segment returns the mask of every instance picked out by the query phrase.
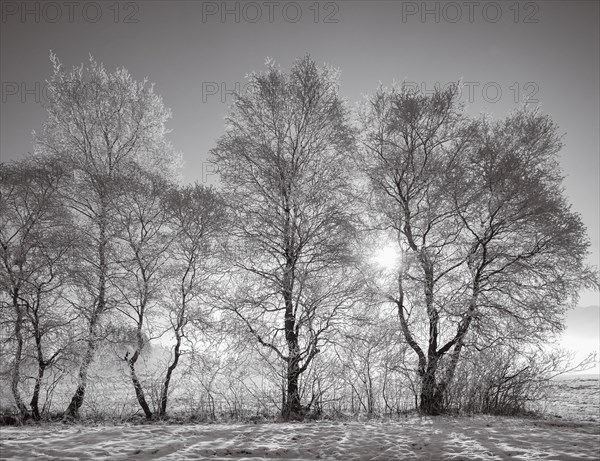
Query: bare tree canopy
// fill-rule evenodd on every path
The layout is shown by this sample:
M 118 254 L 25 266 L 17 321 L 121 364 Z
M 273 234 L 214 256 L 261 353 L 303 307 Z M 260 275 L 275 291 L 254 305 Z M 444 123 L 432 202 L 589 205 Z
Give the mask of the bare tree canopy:
M 212 152 L 219 171 L 231 214 L 230 229 L 233 248 L 233 263 L 238 271 L 234 279 L 235 291 L 231 300 L 232 308 L 261 345 L 274 351 L 286 365 L 286 390 L 283 414 L 286 418 L 299 418 L 306 410 L 300 402 L 298 382 L 319 350 L 319 346 L 341 310 L 353 303 L 356 295 L 355 272 L 351 264 L 355 236 L 351 207 L 346 206 L 350 183 L 349 159 L 355 145 L 345 105 L 338 95 L 337 71 L 328 67 L 319 68 L 309 57 L 295 61 L 288 75 L 270 61 L 266 74 L 251 74 L 247 92 L 238 96 L 227 119 L 227 131 Z
M 176 157 L 166 139 L 166 122 L 171 115 L 146 81 L 140 83 L 133 80 L 125 69 L 109 72 L 91 57 L 89 65 L 66 70 L 53 53 L 51 59 L 55 71 L 48 83 L 48 118 L 42 134 L 37 139 L 39 152 L 57 157 L 72 174 L 73 179 L 63 191 L 64 202 L 72 210 L 77 229 L 86 239 L 86 251 L 80 258 L 78 300 L 74 301 L 84 313 L 88 323 L 88 333 L 86 351 L 81 363 L 77 389 L 67 410 L 67 415 L 76 416 L 84 398 L 88 371 L 99 337 L 99 326 L 105 312 L 114 306 L 116 295 L 110 281 L 115 275 L 117 257 L 115 244 L 118 231 L 115 206 L 120 184 L 135 165 L 148 171 L 172 175 Z
M 548 333 L 560 330 L 564 313 L 573 303 L 580 287 L 596 285 L 596 274 L 584 264 L 589 244 L 579 216 L 571 211 L 564 196 L 556 154 L 560 148 L 560 139 L 550 119 L 536 111 L 521 109 L 500 122 L 471 121 L 460 106 L 456 86 L 427 96 L 405 88 L 382 89 L 367 102 L 362 114 L 364 172 L 370 179 L 372 195 L 369 203 L 375 210 L 373 223 L 388 230 L 403 256 L 393 283 L 382 294 L 396 304 L 404 337 L 418 357 L 418 372 L 421 377 L 421 410 L 431 415 L 442 411 L 444 394 L 453 377 L 462 349 L 477 331 L 479 341 L 494 341 L 500 336 L 513 335 L 515 341 L 541 339 Z
M 271 415 L 291 421 L 319 417 L 326 406 L 332 414 L 397 414 L 411 408 L 430 415 L 465 410 L 517 415 L 552 377 L 574 367 L 566 351 L 545 348 L 565 327 L 565 313 L 576 304 L 581 288 L 598 289 L 598 268 L 587 266 L 590 244 L 581 217 L 570 207 L 559 162 L 562 139 L 552 117 L 524 106 L 499 120 L 469 116 L 460 100 L 460 87 L 454 84 L 427 94 L 405 87 L 379 88 L 353 113 L 339 94 L 340 72 L 327 65 L 319 66 L 308 56 L 296 60 L 286 72 L 269 59 L 263 72 L 252 73 L 229 109 L 224 132 L 209 155 L 221 178 L 216 187 L 178 184 L 179 158 L 167 139 L 170 113 L 150 84 L 133 80 L 125 68 L 110 72 L 94 60 L 67 71 L 52 54 L 53 74 L 48 83 L 48 119 L 36 141 L 36 154 L 20 162 L 0 164 L 0 379 L 20 420 L 48 417 L 55 394 L 67 420 L 106 405 L 114 393 L 143 419 L 167 419 L 184 403 L 192 413 L 201 407 L 209 418 Z
M 19 387 L 21 377 L 21 365 L 25 357 L 25 346 L 31 330 L 35 343 L 35 354 L 38 367 L 31 403 L 32 416 L 37 420 L 41 417 L 38 404 L 41 381 L 46 370 L 54 364 L 69 342 L 65 334 L 65 328 L 75 315 L 67 309 L 57 309 L 55 305 L 60 297 L 69 276 L 67 261 L 75 254 L 78 243 L 74 234 L 68 232 L 72 223 L 59 194 L 68 173 L 52 158 L 32 158 L 12 164 L 0 164 L 0 260 L 2 269 L 0 273 L 0 287 L 8 296 L 7 306 L 2 305 L 3 319 L 10 319 L 16 345 L 12 363 L 11 390 L 21 417 L 26 417 L 29 413 L 21 395 Z M 10 306 L 11 311 L 4 310 Z

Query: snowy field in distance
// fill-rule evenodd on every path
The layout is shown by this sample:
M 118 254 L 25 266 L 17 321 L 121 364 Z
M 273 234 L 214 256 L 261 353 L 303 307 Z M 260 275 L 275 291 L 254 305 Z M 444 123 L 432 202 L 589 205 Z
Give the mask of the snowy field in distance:
M 553 388 L 550 390 L 547 401 L 543 407 L 544 413 L 548 415 L 575 421 L 583 421 L 600 422 L 600 381 L 598 375 L 570 375 L 558 379 L 553 382 Z

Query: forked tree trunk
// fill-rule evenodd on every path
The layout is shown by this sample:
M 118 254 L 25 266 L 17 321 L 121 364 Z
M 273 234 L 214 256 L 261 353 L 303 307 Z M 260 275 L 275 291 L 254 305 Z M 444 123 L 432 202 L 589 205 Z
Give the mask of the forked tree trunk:
M 86 351 L 79 369 L 78 378 L 78 386 L 65 412 L 65 417 L 77 419 L 79 418 L 79 411 L 83 403 L 87 386 L 88 374 L 88 370 L 93 359 L 96 346 L 95 329 L 96 331 L 96 321 L 90 326 L 90 338 L 89 336 L 86 346 Z
M 11 391 L 21 419 L 25 419 L 29 416 L 26 405 L 24 403 L 19 390 L 20 376 L 20 369 L 23 358 L 22 359 L 24 341 L 22 332 L 23 322 L 23 314 L 21 306 L 19 302 L 19 292 L 16 288 L 13 294 L 13 303 L 16 313 L 16 318 L 14 330 L 16 345 L 12 372 L 11 387 Z
M 299 349 L 296 337 L 288 343 L 289 356 L 287 363 L 287 386 L 285 404 L 282 410 L 282 415 L 285 420 L 300 420 L 304 418 L 304 409 L 300 402 L 299 383 L 300 370 L 299 361 Z
M 176 342 L 174 350 L 174 355 L 173 362 L 169 365 L 161 390 L 160 400 L 159 415 L 163 419 L 166 415 L 167 406 L 168 400 L 168 395 L 171 377 L 173 372 L 177 366 L 181 355 L 181 349 L 182 338 L 179 330 L 175 330 L 176 338 Z
M 421 380 L 421 385 L 420 404 L 419 408 L 422 413 L 428 415 L 440 415 L 443 409 L 443 401 L 444 395 L 440 390 L 436 382 L 436 367 L 431 367 L 426 371 Z
M 304 419 L 304 409 L 301 403 L 299 389 L 299 378 L 301 373 L 300 364 L 300 350 L 296 328 L 296 321 L 294 313 L 294 305 L 293 294 L 295 278 L 295 262 L 292 253 L 294 246 L 294 238 L 291 226 L 290 208 L 286 198 L 285 212 L 286 216 L 284 231 L 284 235 L 286 250 L 286 263 L 282 279 L 283 283 L 283 287 L 282 293 L 285 305 L 284 329 L 288 350 L 287 363 L 287 388 L 285 404 L 282 409 L 282 417 L 286 420 L 300 420 Z
M 107 220 L 107 207 L 104 201 L 105 196 L 101 196 L 100 229 L 98 252 L 99 271 L 98 294 L 96 305 L 89 320 L 88 338 L 86 344 L 86 351 L 79 369 L 78 380 L 78 385 L 69 405 L 64 413 L 66 417 L 79 419 L 79 411 L 84 401 L 88 378 L 88 370 L 93 360 L 95 351 L 97 344 L 96 332 L 100 319 L 106 308 L 106 287 L 107 265 L 106 254 L 108 241 L 106 233 L 107 229 L 106 218 Z
M 286 420 L 302 420 L 304 417 L 304 409 L 301 403 L 299 389 L 299 378 L 301 373 L 300 364 L 300 351 L 296 329 L 296 324 L 293 312 L 292 287 L 293 287 L 293 265 L 288 258 L 288 263 L 286 273 L 284 277 L 284 288 L 283 295 L 286 307 L 286 311 L 284 325 L 286 342 L 288 347 L 287 368 L 287 388 L 285 405 L 282 409 L 282 417 Z
M 130 359 L 126 359 L 130 370 L 130 375 L 138 403 L 144 412 L 146 418 L 150 419 L 154 416 L 146 400 L 142 385 L 137 376 L 135 369 L 135 364 L 139 356 L 139 350 L 137 350 Z
M 29 310 L 36 347 L 36 356 L 38 367 L 38 373 L 35 382 L 32 396 L 30 404 L 33 419 L 37 421 L 41 420 L 41 414 L 39 408 L 39 397 L 43 378 L 45 374 L 45 370 L 52 364 L 59 352 L 57 351 L 49 360 L 45 360 L 44 357 L 42 345 L 42 339 L 43 335 L 40 329 L 40 323 L 37 309 L 31 309 Z
M 444 411 L 444 400 L 447 390 L 453 379 L 464 343 L 465 338 L 471 324 L 476 307 L 477 296 L 474 295 L 469 307 L 462 320 L 459 326 L 456 334 L 452 341 L 435 353 L 435 357 L 429 357 L 427 368 L 421 379 L 421 394 L 420 411 L 425 414 L 432 415 L 438 415 Z M 445 367 L 443 376 L 437 381 L 438 364 L 440 360 L 445 353 L 449 353 L 448 361 Z
M 130 358 L 126 355 L 125 359 L 128 365 L 130 372 L 130 376 L 138 402 L 143 411 L 147 419 L 152 419 L 153 414 L 145 398 L 144 390 L 135 370 L 135 365 L 144 346 L 144 341 L 142 333 L 142 329 L 145 309 L 143 305 L 141 307 L 138 320 L 136 333 L 137 345 L 135 352 Z
M 39 409 L 39 397 L 41 386 L 42 381 L 45 371 L 46 365 L 43 363 L 38 363 L 38 375 L 35 382 L 32 398 L 30 404 L 32 411 L 32 416 L 34 420 L 38 421 L 42 418 Z
M 39 330 L 39 323 L 34 325 L 37 355 L 38 369 L 38 374 L 36 378 L 32 397 L 30 404 L 32 411 L 33 420 L 39 421 L 42 418 L 39 410 L 39 397 L 42 381 L 47 367 L 49 363 L 52 363 L 54 357 L 47 361 L 44 360 L 42 348 L 42 337 Z

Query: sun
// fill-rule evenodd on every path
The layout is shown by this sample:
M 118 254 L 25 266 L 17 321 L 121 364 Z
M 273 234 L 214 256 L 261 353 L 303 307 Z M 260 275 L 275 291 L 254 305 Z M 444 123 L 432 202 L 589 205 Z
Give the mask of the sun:
M 386 270 L 393 270 L 399 267 L 400 263 L 401 255 L 398 246 L 391 242 L 375 250 L 372 256 L 372 261 L 377 265 Z

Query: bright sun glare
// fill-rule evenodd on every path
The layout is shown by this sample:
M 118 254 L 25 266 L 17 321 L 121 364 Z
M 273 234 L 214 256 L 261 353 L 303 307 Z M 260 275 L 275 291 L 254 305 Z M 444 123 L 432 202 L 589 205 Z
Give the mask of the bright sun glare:
M 395 268 L 399 266 L 400 260 L 400 253 L 397 247 L 394 243 L 387 243 L 386 245 L 381 247 L 373 253 L 373 262 L 386 270 L 390 270 Z

